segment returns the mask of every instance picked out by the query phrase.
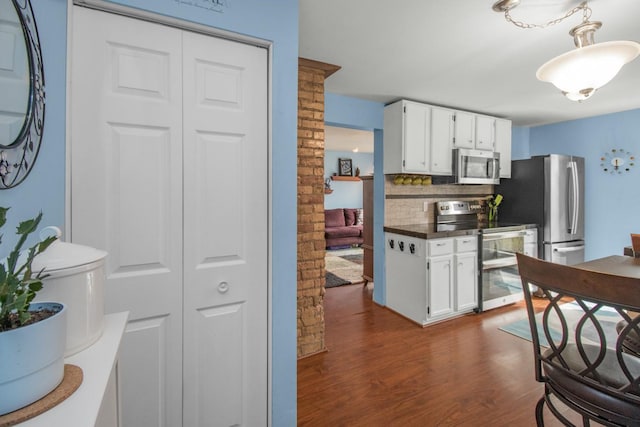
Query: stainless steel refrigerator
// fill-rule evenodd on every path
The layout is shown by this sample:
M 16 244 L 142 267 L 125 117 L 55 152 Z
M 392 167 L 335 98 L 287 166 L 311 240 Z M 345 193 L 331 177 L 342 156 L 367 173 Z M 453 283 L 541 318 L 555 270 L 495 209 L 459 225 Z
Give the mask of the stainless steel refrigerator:
M 512 177 L 501 181 L 494 191 L 505 196 L 499 211 L 500 222 L 534 223 L 539 226 L 538 238 L 539 257 L 552 262 L 569 265 L 584 262 L 584 159 L 580 157 L 553 154 L 512 161 Z

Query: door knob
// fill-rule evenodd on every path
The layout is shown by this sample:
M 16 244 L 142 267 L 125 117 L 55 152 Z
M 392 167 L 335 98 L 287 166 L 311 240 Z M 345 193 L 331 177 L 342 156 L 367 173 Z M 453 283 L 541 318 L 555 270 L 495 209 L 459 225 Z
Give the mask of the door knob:
M 218 287 L 218 291 L 223 294 L 227 292 L 229 289 L 229 284 L 225 281 L 223 281 L 219 283 Z

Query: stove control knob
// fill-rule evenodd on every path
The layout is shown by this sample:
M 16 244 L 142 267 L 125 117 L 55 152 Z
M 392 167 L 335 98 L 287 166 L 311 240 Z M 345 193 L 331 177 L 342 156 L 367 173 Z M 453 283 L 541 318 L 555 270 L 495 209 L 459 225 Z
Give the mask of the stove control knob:
M 411 254 L 415 254 L 415 245 L 416 244 L 412 243 L 409 245 L 409 249 Z
M 404 242 L 402 241 L 399 242 L 399 247 L 400 251 L 404 251 Z
M 390 239 L 389 241 L 389 245 L 391 249 L 394 249 L 395 245 L 395 243 L 393 239 Z

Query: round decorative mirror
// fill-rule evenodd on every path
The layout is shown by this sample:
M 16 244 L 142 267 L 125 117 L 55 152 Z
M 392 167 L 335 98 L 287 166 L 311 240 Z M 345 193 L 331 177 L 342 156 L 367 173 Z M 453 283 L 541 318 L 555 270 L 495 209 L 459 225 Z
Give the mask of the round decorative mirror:
M 39 39 L 33 11 L 29 0 L 0 0 L 0 91 L 1 95 L 0 100 L 0 190 L 17 186 L 26 178 L 34 164 L 40 147 L 44 123 L 45 97 L 44 74 Z

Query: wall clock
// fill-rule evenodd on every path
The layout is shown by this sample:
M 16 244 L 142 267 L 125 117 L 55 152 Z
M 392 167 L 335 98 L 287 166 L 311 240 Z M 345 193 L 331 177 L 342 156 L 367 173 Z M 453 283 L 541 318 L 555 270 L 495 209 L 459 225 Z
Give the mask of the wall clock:
M 600 159 L 601 161 L 600 167 L 601 166 L 604 172 L 612 174 L 621 174 L 624 172 L 629 172 L 635 163 L 635 158 L 630 152 L 623 149 L 612 149 L 609 151 L 604 153 Z

